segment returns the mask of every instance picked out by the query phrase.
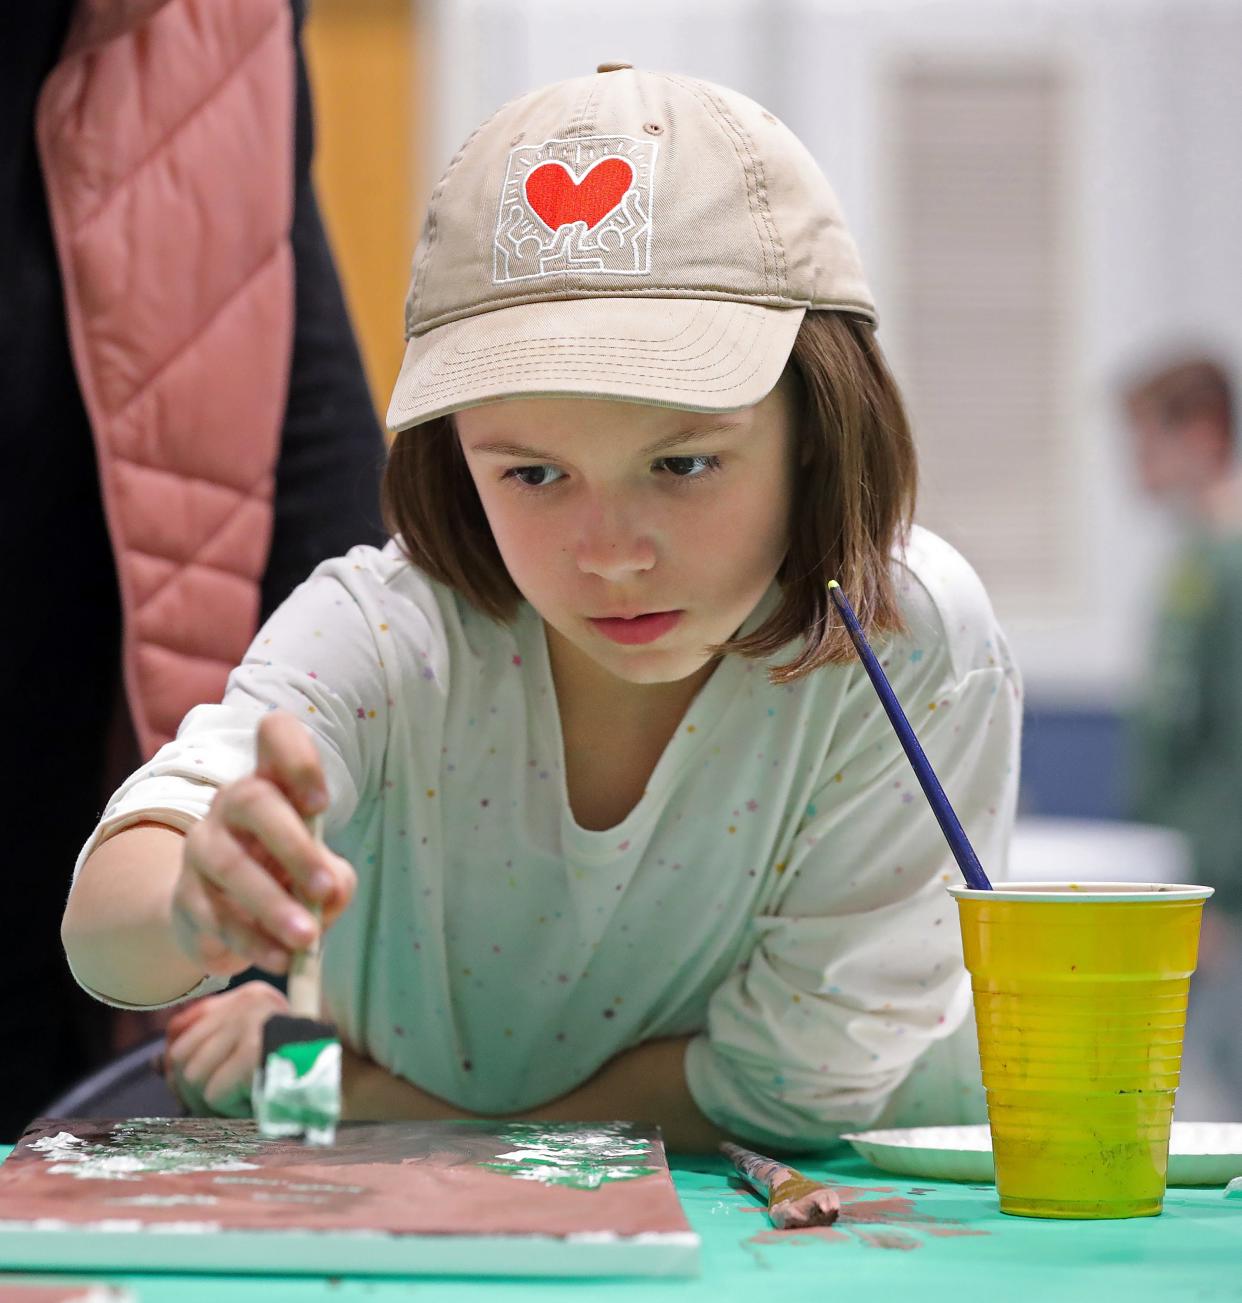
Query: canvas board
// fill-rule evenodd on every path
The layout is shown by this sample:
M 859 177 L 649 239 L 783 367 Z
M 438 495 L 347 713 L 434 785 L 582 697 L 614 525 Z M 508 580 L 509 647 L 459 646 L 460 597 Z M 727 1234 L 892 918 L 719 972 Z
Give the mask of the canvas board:
M 294 1139 L 265 1139 L 250 1120 L 156 1118 L 123 1120 L 41 1119 L 31 1126 L 0 1169 L 0 1269 L 224 1272 L 356 1275 L 693 1275 L 698 1271 L 699 1244 L 677 1199 L 658 1130 L 631 1123 L 565 1124 L 489 1121 L 343 1124 L 333 1147 L 311 1148 Z

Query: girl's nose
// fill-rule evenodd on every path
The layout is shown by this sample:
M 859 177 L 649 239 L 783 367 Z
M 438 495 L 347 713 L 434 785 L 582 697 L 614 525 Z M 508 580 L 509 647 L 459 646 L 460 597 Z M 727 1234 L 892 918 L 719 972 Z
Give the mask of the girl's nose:
M 648 532 L 618 508 L 595 504 L 580 527 L 576 553 L 577 565 L 581 571 L 614 581 L 652 568 L 657 560 L 654 544 Z

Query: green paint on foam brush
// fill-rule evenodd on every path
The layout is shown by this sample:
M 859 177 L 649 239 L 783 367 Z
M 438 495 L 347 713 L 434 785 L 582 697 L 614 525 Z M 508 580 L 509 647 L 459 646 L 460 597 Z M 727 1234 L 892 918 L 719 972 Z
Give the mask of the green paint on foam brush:
M 341 1079 L 341 1046 L 331 1025 L 305 1018 L 276 1015 L 264 1027 L 263 1070 L 257 1075 L 252 1097 L 260 1134 L 269 1137 L 305 1136 L 306 1144 L 332 1145 L 340 1115 Z M 328 1034 L 312 1035 L 314 1030 Z
M 288 983 L 289 1014 L 273 1015 L 264 1026 L 262 1052 L 252 1089 L 252 1105 L 261 1136 L 274 1137 L 304 1135 L 307 1145 L 332 1145 L 341 1110 L 341 1048 L 335 1026 L 320 1019 L 321 935 L 306 950 L 295 953 L 291 961 Z M 317 843 L 322 844 L 323 814 L 312 815 L 307 822 Z M 310 906 L 318 923 L 322 912 Z

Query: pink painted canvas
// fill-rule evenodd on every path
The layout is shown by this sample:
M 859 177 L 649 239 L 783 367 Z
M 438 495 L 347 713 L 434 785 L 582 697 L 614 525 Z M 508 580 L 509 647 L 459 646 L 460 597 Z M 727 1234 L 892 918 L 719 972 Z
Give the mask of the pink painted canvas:
M 312 1148 L 296 1140 L 264 1140 L 251 1121 L 217 1119 L 41 1120 L 31 1126 L 0 1170 L 0 1264 L 1 1268 L 315 1272 L 362 1274 L 580 1275 L 694 1274 L 699 1245 L 678 1202 L 657 1130 L 629 1123 L 559 1124 L 480 1122 L 344 1124 L 331 1148 Z

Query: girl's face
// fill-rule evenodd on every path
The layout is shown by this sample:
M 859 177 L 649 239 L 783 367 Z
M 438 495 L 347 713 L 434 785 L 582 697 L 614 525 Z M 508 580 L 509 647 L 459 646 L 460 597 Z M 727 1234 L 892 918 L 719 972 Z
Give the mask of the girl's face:
M 688 678 L 708 664 L 707 646 L 727 641 L 745 621 L 773 579 L 787 549 L 795 455 L 794 381 L 788 375 L 755 407 L 728 413 L 700 413 L 618 401 L 561 397 L 511 399 L 463 410 L 454 417 L 460 443 L 503 560 L 518 589 L 562 642 L 560 652 L 583 656 L 626 683 L 670 683 Z

